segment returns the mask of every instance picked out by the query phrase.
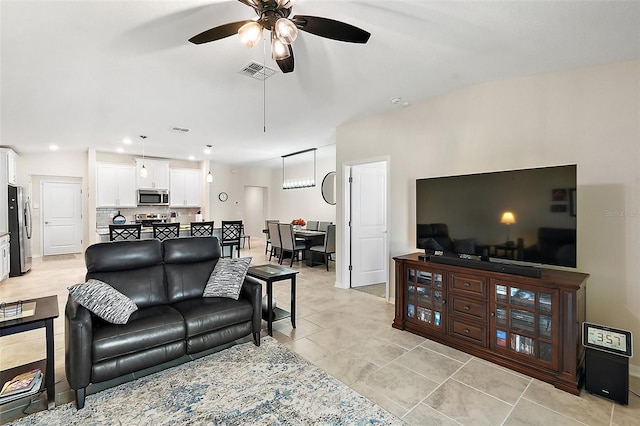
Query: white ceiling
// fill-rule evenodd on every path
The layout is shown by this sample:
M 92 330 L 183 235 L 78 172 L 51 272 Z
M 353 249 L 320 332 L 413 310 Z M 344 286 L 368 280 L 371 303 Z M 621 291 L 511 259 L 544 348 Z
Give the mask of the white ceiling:
M 62 152 L 92 148 L 113 153 L 119 145 L 127 152 L 142 154 L 139 135 L 146 135 L 146 155 L 184 159 L 193 154 L 199 161 L 208 157 L 201 152 L 206 144 L 212 144 L 214 162 L 239 165 L 273 159 L 293 151 L 335 144 L 335 127 L 355 119 L 402 107 L 389 101 L 396 96 L 413 104 L 430 97 L 481 82 L 613 62 L 640 59 L 640 1 L 329 1 L 299 0 L 291 13 L 328 17 L 361 27 L 373 34 L 367 44 L 342 43 L 302 32 L 293 45 L 296 64 L 292 74 L 277 73 L 264 83 L 237 73 L 252 60 L 277 68 L 261 44 L 252 50 L 243 46 L 236 36 L 197 46 L 186 41 L 196 34 L 223 23 L 254 18 L 254 11 L 237 1 L 0 1 L 1 34 L 1 145 L 14 147 L 19 153 L 45 152 L 50 144 L 57 144 Z M 175 126 L 191 129 L 185 134 L 169 131 Z M 127 136 L 135 141 L 127 148 L 121 142 Z

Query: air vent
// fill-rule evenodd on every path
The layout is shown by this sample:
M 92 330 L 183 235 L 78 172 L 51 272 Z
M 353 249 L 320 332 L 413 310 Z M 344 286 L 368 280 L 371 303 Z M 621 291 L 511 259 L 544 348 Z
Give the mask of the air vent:
M 243 75 L 259 80 L 265 80 L 275 74 L 277 70 L 256 62 L 251 62 L 238 72 Z
M 170 130 L 170 131 L 178 133 L 186 133 L 190 131 L 191 130 L 187 128 L 177 127 L 172 127 Z

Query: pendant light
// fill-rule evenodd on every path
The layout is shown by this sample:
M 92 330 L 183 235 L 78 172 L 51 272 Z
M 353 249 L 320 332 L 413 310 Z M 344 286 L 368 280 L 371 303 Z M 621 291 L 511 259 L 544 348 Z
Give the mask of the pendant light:
M 209 171 L 206 177 L 206 179 L 207 183 L 211 183 L 213 182 L 213 178 L 212 174 L 210 170 L 210 159 L 208 160 L 209 166 Z M 212 145 L 207 144 L 209 145 L 206 145 L 205 153 L 210 156 Z
M 316 174 L 316 154 L 317 148 L 313 148 L 301 151 L 282 156 L 282 190 L 309 188 L 316 186 L 315 178 Z M 306 162 L 312 162 L 312 167 L 308 168 L 303 164 Z
M 148 175 L 148 171 L 145 166 L 144 162 L 145 156 L 145 148 L 144 150 L 145 144 L 145 139 L 148 137 L 144 135 L 139 135 L 142 140 L 142 145 L 143 149 L 142 151 L 143 155 L 142 162 L 143 164 L 141 169 L 140 170 L 140 177 L 144 179 L 146 179 Z

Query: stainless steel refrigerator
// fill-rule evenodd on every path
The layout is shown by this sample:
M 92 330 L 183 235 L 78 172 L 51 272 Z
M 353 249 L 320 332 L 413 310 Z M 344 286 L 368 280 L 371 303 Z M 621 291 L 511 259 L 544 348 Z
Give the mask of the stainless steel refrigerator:
M 31 246 L 32 228 L 32 222 L 30 204 L 29 199 L 25 195 L 22 187 L 8 186 L 8 221 L 10 237 L 10 277 L 15 277 L 23 274 L 30 270 L 32 258 Z

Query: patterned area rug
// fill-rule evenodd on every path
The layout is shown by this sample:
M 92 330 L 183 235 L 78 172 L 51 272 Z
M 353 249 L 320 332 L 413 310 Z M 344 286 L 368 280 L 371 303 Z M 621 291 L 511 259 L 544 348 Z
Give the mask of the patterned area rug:
M 78 411 L 73 403 L 66 404 L 49 411 L 43 411 L 19 419 L 10 425 L 202 425 L 401 425 L 403 422 L 271 338 L 266 336 L 258 348 L 252 343 L 241 344 L 203 358 L 87 396 L 85 407 Z

